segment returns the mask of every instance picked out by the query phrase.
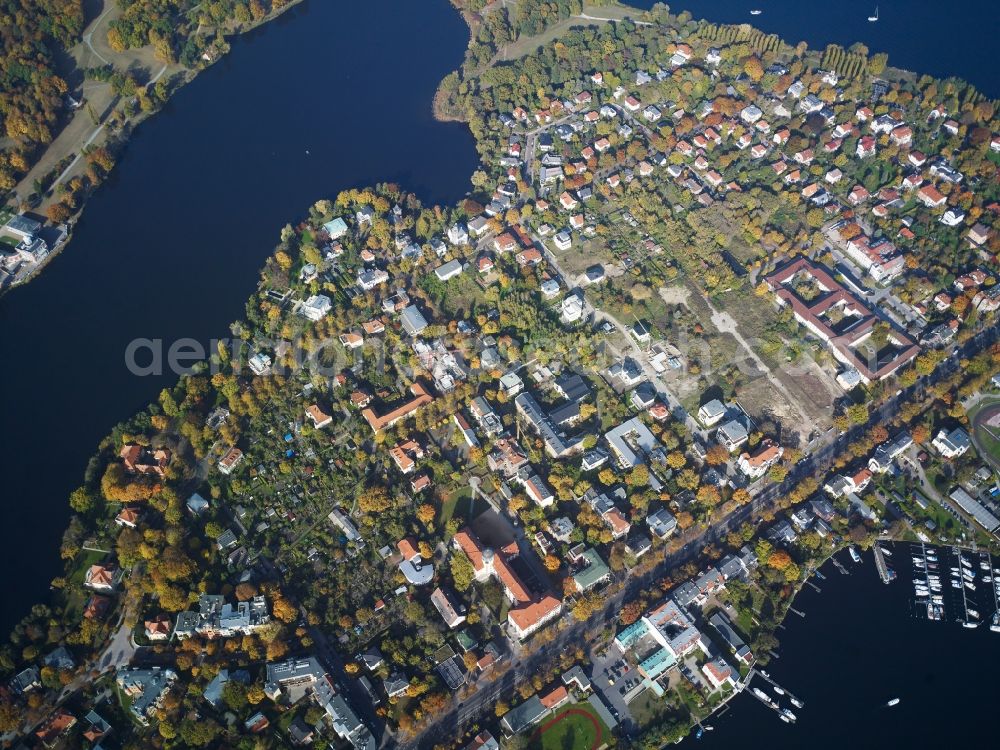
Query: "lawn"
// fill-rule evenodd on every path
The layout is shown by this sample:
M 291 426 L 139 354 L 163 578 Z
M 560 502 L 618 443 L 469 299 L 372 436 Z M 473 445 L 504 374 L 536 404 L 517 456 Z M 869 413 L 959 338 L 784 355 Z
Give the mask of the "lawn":
M 610 736 L 610 731 L 588 703 L 577 703 L 562 707 L 551 717 L 545 720 L 535 733 L 530 746 L 542 750 L 596 750 L 607 742 Z
M 82 550 L 77 556 L 72 572 L 67 576 L 67 584 L 73 586 L 82 586 L 84 581 L 87 570 L 93 565 L 102 561 L 107 555 L 106 553 L 98 550 Z
M 465 515 L 470 509 L 472 497 L 472 490 L 468 487 L 462 487 L 449 495 L 444 501 L 441 506 L 438 521 L 439 526 L 443 527 L 453 516 L 458 508 L 460 501 L 462 507 L 459 514 L 468 519 L 472 516 Z
M 92 550 L 82 550 L 76 557 L 73 568 L 66 577 L 66 585 L 62 592 L 66 619 L 74 619 L 80 615 L 90 595 L 89 591 L 83 587 L 85 575 L 90 566 L 100 562 L 106 557 L 106 553 Z
M 669 707 L 665 701 L 659 697 L 650 689 L 646 689 L 629 703 L 629 711 L 639 727 L 643 728 L 658 722 L 669 712 Z

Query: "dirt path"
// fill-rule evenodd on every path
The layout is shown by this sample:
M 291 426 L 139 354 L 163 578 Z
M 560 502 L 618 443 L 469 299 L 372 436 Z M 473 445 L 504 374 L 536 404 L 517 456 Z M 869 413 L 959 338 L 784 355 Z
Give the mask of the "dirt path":
M 15 189 L 17 199 L 22 202 L 35 191 L 35 182 L 41 180 L 70 156 L 74 156 L 72 163 L 60 174 L 50 188 L 53 188 L 82 169 L 82 152 L 101 138 L 104 133 L 104 121 L 116 97 L 109 84 L 88 79 L 83 84 L 84 106 L 74 112 L 72 117 L 30 171 L 24 176 Z M 69 52 L 80 70 L 111 64 L 120 70 L 145 70 L 154 81 L 166 73 L 182 70 L 180 65 L 165 65 L 157 60 L 150 47 L 116 53 L 107 44 L 107 33 L 110 23 L 119 17 L 121 11 L 115 0 L 104 0 L 102 10 L 85 30 L 80 42 Z M 43 212 L 54 197 L 42 201 L 37 210 Z M 153 71 L 159 71 L 154 78 Z
M 529 54 L 560 36 L 567 30 L 575 26 L 596 25 L 624 20 L 635 16 L 638 9 L 623 6 L 589 7 L 585 5 L 581 14 L 569 17 L 558 22 L 537 35 L 522 37 L 510 44 L 504 46 L 493 59 L 492 64 L 502 61 L 509 61 Z M 640 25 L 648 25 L 648 22 L 634 21 Z M 499 5 L 510 5 L 510 2 L 504 2 Z
M 728 333 L 737 341 L 760 372 L 767 378 L 774 388 L 786 398 L 789 404 L 793 406 L 799 413 L 803 420 L 807 419 L 810 413 L 763 361 L 739 332 L 736 321 L 726 312 L 717 310 L 708 299 L 704 298 L 705 302 L 711 310 L 711 323 L 722 333 Z

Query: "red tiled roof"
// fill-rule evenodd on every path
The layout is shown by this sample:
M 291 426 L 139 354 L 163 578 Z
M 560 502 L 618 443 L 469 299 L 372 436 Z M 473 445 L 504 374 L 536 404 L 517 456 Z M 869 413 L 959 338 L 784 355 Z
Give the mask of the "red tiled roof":
M 540 701 L 545 708 L 550 709 L 557 706 L 568 698 L 568 692 L 565 686 L 560 685 L 545 695 L 540 697 Z
M 877 380 L 889 374 L 919 354 L 919 347 L 904 334 L 894 330 L 892 336 L 902 348 L 893 359 L 874 370 L 853 350 L 853 345 L 868 334 L 877 321 L 871 310 L 838 283 L 821 267 L 804 258 L 799 259 L 768 276 L 766 280 L 779 299 L 791 306 L 797 317 L 806 321 L 819 332 L 836 351 L 869 380 Z M 786 284 L 800 272 L 808 273 L 826 292 L 817 302 L 806 304 Z M 841 335 L 833 330 L 823 318 L 823 314 L 838 304 L 843 304 L 859 316 L 860 321 Z
M 508 619 L 514 623 L 518 629 L 523 632 L 531 629 L 561 607 L 561 601 L 550 595 L 547 595 L 527 605 L 512 608 L 508 613 Z
M 419 556 L 419 552 L 410 539 L 404 538 L 397 543 L 397 547 L 402 555 L 404 560 L 408 561 Z
M 410 388 L 414 398 L 381 416 L 376 414 L 373 409 L 367 408 L 362 411 L 362 415 L 372 428 L 376 432 L 413 413 L 419 408 L 433 401 L 433 397 L 418 383 L 413 383 Z

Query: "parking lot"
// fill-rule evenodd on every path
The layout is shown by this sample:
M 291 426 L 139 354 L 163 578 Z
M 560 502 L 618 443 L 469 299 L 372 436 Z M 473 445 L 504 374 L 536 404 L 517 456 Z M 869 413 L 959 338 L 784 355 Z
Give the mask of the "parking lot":
M 628 708 L 628 700 L 642 691 L 641 678 L 634 668 L 629 668 L 617 647 L 611 644 L 606 651 L 595 651 L 591 654 L 593 669 L 591 680 L 594 687 L 604 698 L 606 704 L 611 707 L 611 712 L 626 734 L 633 734 L 638 728 Z

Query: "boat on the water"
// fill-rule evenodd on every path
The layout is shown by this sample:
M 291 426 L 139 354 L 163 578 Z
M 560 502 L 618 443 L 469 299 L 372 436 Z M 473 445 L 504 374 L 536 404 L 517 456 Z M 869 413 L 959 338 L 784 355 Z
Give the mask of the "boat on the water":
M 794 697 L 790 697 L 790 701 L 792 705 L 798 708 L 803 708 L 804 706 L 803 702 L 800 700 Z
M 887 702 L 886 706 L 888 707 L 892 707 L 897 705 L 900 703 L 900 699 L 898 697 L 894 697 Z
M 879 19 L 879 14 L 878 7 L 877 5 L 875 11 L 874 15 L 868 17 L 868 21 L 871 22 L 877 22 Z
M 781 695 L 785 695 L 785 691 L 779 686 L 777 685 L 773 685 L 773 690 L 776 694 Z
M 762 10 L 757 9 L 753 9 L 751 10 L 750 11 L 750 15 L 756 16 L 762 14 Z
M 854 562 L 861 562 L 861 557 L 857 550 L 854 546 L 849 546 L 848 550 L 851 557 Z
M 790 709 L 786 708 L 782 708 L 779 713 L 784 717 L 786 717 L 792 721 L 796 721 L 797 717 Z

